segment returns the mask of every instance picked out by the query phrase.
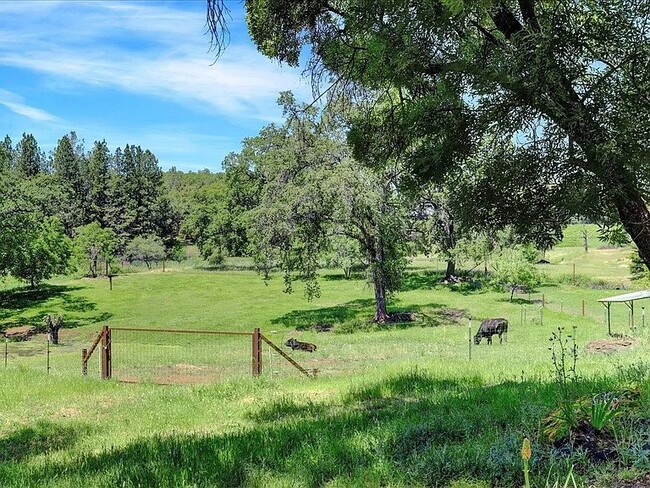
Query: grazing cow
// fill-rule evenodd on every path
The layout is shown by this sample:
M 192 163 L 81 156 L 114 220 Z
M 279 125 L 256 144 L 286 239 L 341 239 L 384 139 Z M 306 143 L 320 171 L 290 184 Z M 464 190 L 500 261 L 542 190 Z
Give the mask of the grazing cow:
M 476 345 L 479 345 L 483 337 L 487 338 L 487 342 L 490 346 L 492 343 L 492 335 L 498 334 L 501 344 L 505 338 L 507 343 L 508 320 L 501 318 L 496 318 L 494 319 L 488 319 L 483 321 L 474 337 L 474 341 Z
M 306 351 L 310 352 L 314 352 L 317 348 L 315 344 L 304 342 L 299 341 L 294 338 L 290 338 L 289 340 L 285 342 L 285 346 L 289 347 L 293 350 L 297 349 Z

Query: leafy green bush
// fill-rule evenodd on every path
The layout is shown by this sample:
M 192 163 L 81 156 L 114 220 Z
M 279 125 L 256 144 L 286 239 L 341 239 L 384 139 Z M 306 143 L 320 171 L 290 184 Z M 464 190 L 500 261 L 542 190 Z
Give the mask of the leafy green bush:
M 527 260 L 523 251 L 519 249 L 509 249 L 503 251 L 498 258 L 494 266 L 495 270 L 493 277 L 493 282 L 498 286 L 504 287 L 510 289 L 510 301 L 512 301 L 515 290 L 518 288 L 530 289 L 540 284 L 542 280 L 542 275 L 538 270 L 531 262 Z

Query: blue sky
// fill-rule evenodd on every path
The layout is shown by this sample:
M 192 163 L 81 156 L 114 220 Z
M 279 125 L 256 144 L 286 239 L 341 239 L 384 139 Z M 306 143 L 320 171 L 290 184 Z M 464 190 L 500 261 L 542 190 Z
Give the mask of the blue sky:
M 16 144 L 24 132 L 33 133 L 42 149 L 49 153 L 64 134 L 74 130 L 89 150 L 95 140 L 105 139 L 111 148 L 135 143 L 153 151 L 164 170 L 174 166 L 183 171 L 207 169 L 217 172 L 226 153 L 240 150 L 242 138 L 257 134 L 263 125 L 281 120 L 281 112 L 275 102 L 280 91 L 292 90 L 299 99 L 309 101 L 311 92 L 308 82 L 301 78 L 299 70 L 283 67 L 259 54 L 247 35 L 241 1 L 227 2 L 233 16 L 230 22 L 231 42 L 224 55 L 214 64 L 214 53 L 209 52 L 210 38 L 205 33 L 205 0 L 159 1 L 21 1 L 1 0 L 0 5 L 0 138 L 8 134 Z

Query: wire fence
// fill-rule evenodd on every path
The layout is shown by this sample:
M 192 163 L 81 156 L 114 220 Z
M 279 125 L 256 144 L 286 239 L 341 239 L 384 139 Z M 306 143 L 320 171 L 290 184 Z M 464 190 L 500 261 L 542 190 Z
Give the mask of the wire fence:
M 173 330 L 126 328 L 111 328 L 110 333 L 110 376 L 120 381 L 129 382 L 149 382 L 161 384 L 176 384 L 205 383 L 233 379 L 262 375 L 283 376 L 302 374 L 310 376 L 315 372 L 306 370 L 279 347 L 255 329 L 251 332 L 236 332 L 205 330 Z
M 250 334 L 233 336 L 216 335 L 208 333 L 169 333 L 157 331 L 145 330 L 112 329 L 111 337 L 112 377 L 120 381 L 133 382 L 143 381 L 166 384 L 204 383 L 236 378 L 251 376 L 251 343 Z
M 564 295 L 560 296 L 545 293 L 541 294 L 527 294 L 527 299 L 521 299 L 519 322 L 522 325 L 529 323 L 543 325 L 550 312 L 568 321 L 578 318 L 582 318 L 602 324 L 607 332 L 607 308 L 594 297 L 584 298 L 577 296 Z M 640 303 L 635 306 L 634 312 L 624 303 L 611 304 L 610 317 L 612 328 L 612 334 L 637 335 L 649 325 L 646 315 L 646 306 Z
M 50 344 L 46 335 L 39 335 L 27 340 L 12 340 L 5 338 L 0 344 L 1 361 L 0 366 L 3 370 L 22 369 L 32 370 L 38 373 L 49 374 L 70 374 L 79 372 L 78 362 L 79 352 L 79 343 L 75 341 L 62 341 L 58 344 Z

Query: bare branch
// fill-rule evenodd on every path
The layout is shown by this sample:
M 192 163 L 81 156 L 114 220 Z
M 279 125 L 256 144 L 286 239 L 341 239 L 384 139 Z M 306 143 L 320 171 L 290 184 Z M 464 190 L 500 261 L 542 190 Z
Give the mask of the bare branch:
M 210 51 L 215 51 L 215 61 L 223 54 L 230 41 L 230 32 L 228 28 L 227 22 L 232 19 L 229 8 L 228 10 L 225 0 L 207 0 L 206 29 L 206 33 L 210 33 L 211 38 L 210 43 Z

